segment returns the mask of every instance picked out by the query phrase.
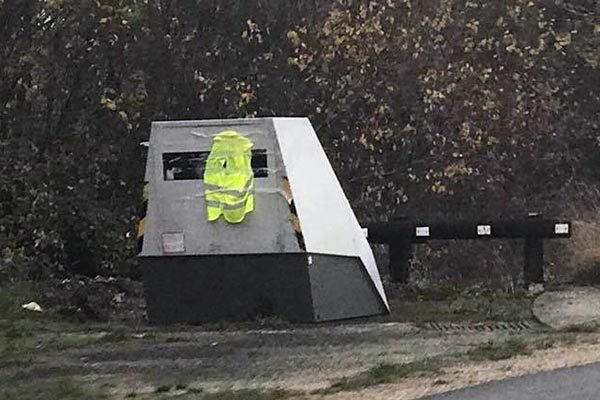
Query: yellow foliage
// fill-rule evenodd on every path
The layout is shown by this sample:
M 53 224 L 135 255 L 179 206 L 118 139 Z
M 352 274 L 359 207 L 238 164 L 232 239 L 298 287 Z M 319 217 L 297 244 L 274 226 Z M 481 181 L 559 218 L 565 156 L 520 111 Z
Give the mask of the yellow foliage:
M 556 33 L 555 36 L 555 49 L 560 50 L 572 43 L 571 33 L 569 32 L 565 32 L 567 33 Z
M 241 37 L 246 41 L 250 43 L 262 43 L 263 41 L 261 27 L 260 29 L 259 25 L 250 19 L 246 20 L 247 29 L 242 32 Z
M 475 33 L 477 33 L 479 28 L 479 21 L 473 19 L 468 22 L 464 25 Z
M 296 31 L 292 30 L 291 30 L 287 32 L 287 36 L 288 40 L 290 40 L 295 47 L 299 47 L 301 45 L 301 41 L 300 37 Z
M 424 103 L 430 105 L 438 102 L 441 100 L 446 98 L 446 96 L 440 91 L 436 90 L 426 89 L 425 95 L 423 99 Z
M 112 111 L 116 111 L 117 109 L 117 105 L 114 100 L 111 99 L 106 97 L 102 97 L 104 98 L 101 98 L 101 104 L 106 108 Z
M 119 117 L 124 123 L 128 130 L 130 131 L 134 128 L 129 120 L 129 117 L 125 110 L 119 108 L 119 106 L 116 101 L 112 99 L 105 96 L 103 96 L 100 100 L 101 105 L 107 109 L 116 113 Z M 119 99 L 120 103 L 122 99 Z
M 463 137 L 467 137 L 470 135 L 471 129 L 469 122 L 466 122 L 466 121 L 462 123 L 461 130 Z
M 450 165 L 445 168 L 443 173 L 445 177 L 449 178 L 453 178 L 459 176 L 467 176 L 473 174 L 473 168 L 467 167 L 464 160 L 459 161 Z
M 316 31 L 319 47 L 311 48 L 296 29 L 287 32 L 287 39 L 297 48 L 288 62 L 303 71 L 310 66 L 310 79 L 320 85 L 326 94 L 326 100 L 360 114 L 361 122 L 351 134 L 355 143 L 367 150 L 380 152 L 402 148 L 414 138 L 415 133 L 429 145 L 423 152 L 442 172 L 411 171 L 407 178 L 413 183 L 428 181 L 433 193 L 451 193 L 449 180 L 470 175 L 481 166 L 474 164 L 501 142 L 508 147 L 513 146 L 507 138 L 518 132 L 539 130 L 548 118 L 547 110 L 559 110 L 564 97 L 546 94 L 546 90 L 535 86 L 551 75 L 545 69 L 550 58 L 557 56 L 552 42 L 564 47 L 575 41 L 573 27 L 563 28 L 564 34 L 555 34 L 555 19 L 543 15 L 547 10 L 535 1 L 521 0 L 499 4 L 482 0 L 469 0 L 462 4 L 453 0 L 436 0 L 433 5 L 397 0 L 393 13 L 387 0 L 368 1 L 338 0 L 331 5 L 327 18 Z M 410 115 L 410 123 L 405 122 L 398 127 L 399 96 L 420 113 Z M 596 57 L 586 49 L 576 48 L 589 65 L 598 65 Z M 457 161 L 444 169 L 442 161 L 447 154 L 456 154 L 452 160 Z M 549 85 L 562 87 L 560 81 L 554 80 Z M 329 66 L 344 66 L 331 73 Z M 418 98 L 405 97 L 405 93 L 417 94 Z
M 520 56 L 524 55 L 523 54 L 521 50 L 518 46 L 517 40 L 513 34 L 511 33 L 506 33 L 503 39 L 505 44 L 508 44 L 505 48 L 506 51 L 510 53 L 514 53 Z
M 594 68 L 598 68 L 600 65 L 600 53 L 596 51 L 592 51 L 583 55 L 585 62 L 589 65 Z
M 431 187 L 431 191 L 434 193 L 438 194 L 442 194 L 446 192 L 446 186 L 441 183 L 442 182 L 438 181 L 434 183 L 435 184 Z
M 288 60 L 288 64 L 290 65 L 294 65 L 302 72 L 307 69 L 310 64 L 311 64 L 313 60 L 313 56 L 308 54 L 299 54 L 298 56 L 294 57 L 289 57 Z
M 402 132 L 407 133 L 415 133 L 416 131 L 415 127 L 414 127 L 409 123 L 403 128 Z

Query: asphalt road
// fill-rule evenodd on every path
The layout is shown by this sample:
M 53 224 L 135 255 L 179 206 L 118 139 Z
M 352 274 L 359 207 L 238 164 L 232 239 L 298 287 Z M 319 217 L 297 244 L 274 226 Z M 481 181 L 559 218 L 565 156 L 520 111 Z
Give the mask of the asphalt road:
M 556 400 L 600 400 L 600 364 L 592 364 L 587 366 L 564 369 L 495 382 L 471 388 L 431 397 L 421 400 Z

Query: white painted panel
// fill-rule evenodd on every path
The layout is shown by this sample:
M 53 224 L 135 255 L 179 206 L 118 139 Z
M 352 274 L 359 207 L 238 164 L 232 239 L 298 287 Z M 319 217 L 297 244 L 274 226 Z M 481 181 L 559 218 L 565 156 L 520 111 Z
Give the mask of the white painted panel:
M 185 242 L 184 235 L 181 231 L 176 233 L 162 233 L 162 245 L 164 253 L 185 253 Z
M 312 253 L 360 257 L 385 304 L 389 308 L 387 300 L 372 251 L 312 126 L 307 118 L 274 118 L 273 122 L 279 143 L 301 225 L 307 252 Z

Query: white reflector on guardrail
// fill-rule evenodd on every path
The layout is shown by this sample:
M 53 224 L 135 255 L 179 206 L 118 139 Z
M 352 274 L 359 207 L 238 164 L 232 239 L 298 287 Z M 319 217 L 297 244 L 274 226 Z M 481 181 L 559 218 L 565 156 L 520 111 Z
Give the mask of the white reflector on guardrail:
M 477 228 L 477 234 L 480 236 L 487 236 L 491 235 L 492 231 L 492 229 L 491 225 L 478 225 Z
M 430 235 L 430 231 L 428 226 L 424 226 L 426 227 L 416 227 L 416 236 L 419 237 L 429 237 Z
M 558 223 L 560 224 L 555 224 L 555 234 L 560 235 L 565 234 L 569 234 L 569 224 L 563 223 Z

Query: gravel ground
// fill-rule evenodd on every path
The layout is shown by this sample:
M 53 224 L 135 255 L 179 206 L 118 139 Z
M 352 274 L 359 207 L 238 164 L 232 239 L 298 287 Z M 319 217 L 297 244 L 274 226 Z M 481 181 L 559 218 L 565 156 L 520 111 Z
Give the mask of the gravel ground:
M 70 322 L 45 316 L 0 320 L 0 398 L 42 399 L 48 388 L 58 382 L 60 390 L 65 390 L 65 382 L 86 390 L 88 399 L 104 398 L 99 393 L 114 399 L 137 398 L 153 400 L 174 397 L 197 400 L 199 391 L 227 393 L 238 390 L 257 389 L 256 396 L 218 397 L 225 399 L 253 398 L 260 399 L 296 398 L 301 399 L 413 399 L 500 379 L 600 361 L 600 334 L 595 327 L 571 327 L 566 330 L 554 331 L 527 317 L 529 311 L 521 313 L 525 319 L 483 321 L 491 301 L 477 301 L 485 307 L 486 313 L 479 313 L 476 321 L 459 319 L 466 314 L 457 312 L 467 307 L 455 300 L 447 308 L 453 311 L 440 314 L 439 323 L 375 321 L 316 325 L 291 325 L 275 321 L 217 326 L 156 328 L 140 322 L 95 324 Z M 286 389 L 284 397 L 269 397 L 269 390 Z M 436 308 L 422 309 L 434 317 Z M 80 398 L 75 395 L 70 397 L 61 393 L 59 399 Z M 409 372 L 401 376 L 402 368 L 408 368 Z

